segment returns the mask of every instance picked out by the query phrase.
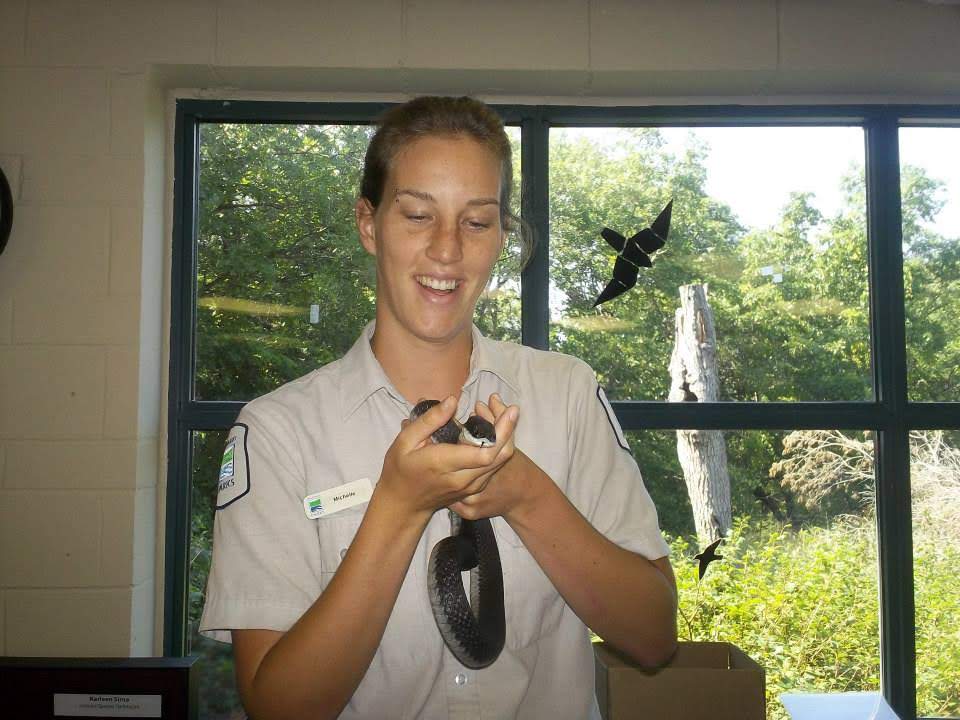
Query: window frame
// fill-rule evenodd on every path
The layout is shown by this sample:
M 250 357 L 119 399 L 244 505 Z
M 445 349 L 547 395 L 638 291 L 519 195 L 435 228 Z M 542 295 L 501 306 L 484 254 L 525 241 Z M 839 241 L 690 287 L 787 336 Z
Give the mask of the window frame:
M 851 427 L 875 431 L 876 503 L 879 573 L 881 690 L 893 708 L 902 718 L 916 718 L 916 651 L 911 490 L 908 435 L 911 430 L 960 429 L 960 402 L 921 402 L 908 400 L 900 188 L 899 129 L 903 126 L 960 126 L 960 105 L 776 105 L 619 106 L 493 105 L 507 123 L 521 126 L 522 181 L 521 215 L 537 237 L 536 253 L 521 275 L 522 343 L 546 349 L 549 323 L 549 130 L 553 127 L 598 126 L 747 126 L 850 125 L 864 128 L 871 358 L 874 400 L 840 401 L 675 403 L 649 400 L 617 401 L 611 403 L 624 429 L 700 429 L 745 430 Z M 168 442 L 164 598 L 164 656 L 182 656 L 186 650 L 192 432 L 230 428 L 244 402 L 200 400 L 192 399 L 195 351 L 197 202 L 199 187 L 199 128 L 205 122 L 297 123 L 370 123 L 392 103 L 340 103 L 179 99 L 176 103 L 168 418 Z

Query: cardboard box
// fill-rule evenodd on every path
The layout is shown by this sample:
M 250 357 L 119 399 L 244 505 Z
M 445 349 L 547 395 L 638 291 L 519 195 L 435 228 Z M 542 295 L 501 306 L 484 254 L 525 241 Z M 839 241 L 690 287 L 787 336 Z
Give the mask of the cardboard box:
M 603 720 L 630 720 L 646 718 L 667 718 L 671 720 L 765 720 L 765 674 L 763 669 L 734 644 L 715 642 L 682 642 L 670 664 L 654 671 L 641 669 L 603 643 L 595 643 L 596 690 L 599 707 Z

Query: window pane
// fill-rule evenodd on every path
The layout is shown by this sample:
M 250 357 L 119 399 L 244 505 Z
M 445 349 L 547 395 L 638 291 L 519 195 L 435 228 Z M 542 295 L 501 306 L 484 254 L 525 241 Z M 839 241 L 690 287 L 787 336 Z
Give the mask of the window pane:
M 554 128 L 550 134 L 550 198 L 551 348 L 579 356 L 593 365 L 612 399 L 666 399 L 671 384 L 669 371 L 680 285 L 706 284 L 716 330 L 720 400 L 858 400 L 872 398 L 869 346 L 863 132 L 861 128 L 730 127 L 726 128 Z M 674 202 L 668 244 L 653 257 L 653 268 L 640 268 L 636 287 L 594 309 L 593 304 L 611 277 L 616 251 L 599 236 L 607 226 L 628 237 L 650 224 L 671 198 Z
M 960 562 L 960 430 L 946 432 L 929 431 L 911 433 L 911 474 L 914 557 L 914 584 L 916 616 L 917 708 L 921 717 L 960 717 L 960 586 L 956 575 Z
M 903 226 L 904 274 L 907 329 L 908 392 L 911 399 L 921 401 L 960 401 L 960 384 L 957 369 L 960 365 L 960 322 L 956 308 L 956 299 L 960 290 L 960 128 L 904 127 L 899 132 Z
M 194 395 L 199 400 L 250 400 L 343 355 L 374 314 L 375 270 L 356 235 L 353 211 L 370 127 L 355 125 L 268 125 L 219 123 L 201 125 L 201 155 L 196 328 L 197 356 Z M 485 334 L 500 339 L 520 339 L 519 269 L 521 248 L 514 233 L 478 306 L 477 323 Z M 520 128 L 511 126 L 507 131 L 515 150 L 513 206 L 520 207 Z
M 518 230 L 511 233 L 508 237 L 504 254 L 494 267 L 487 289 L 479 299 L 475 316 L 475 323 L 484 335 L 495 339 L 521 342 L 520 273 L 523 253 Z M 512 146 L 513 174 L 511 197 L 512 210 L 518 217 L 521 198 L 521 133 L 519 127 L 507 126 L 506 130 Z
M 778 697 L 786 691 L 855 691 L 879 689 L 878 566 L 874 501 L 873 434 L 854 431 L 632 431 L 626 435 L 658 509 L 661 525 L 671 545 L 671 559 L 677 578 L 680 597 L 679 635 L 682 641 L 726 641 L 738 646 L 766 669 L 768 718 L 785 720 L 788 716 Z M 678 458 L 678 442 L 684 432 L 697 448 L 719 442 L 727 457 L 712 469 L 710 477 L 728 478 L 733 530 L 716 552 L 724 559 L 711 565 L 698 583 L 699 563 L 693 556 L 707 544 L 697 539 L 684 470 Z
M 203 607 L 211 557 L 214 508 L 217 491 L 218 472 L 228 431 L 196 431 L 192 433 L 193 454 L 191 492 L 191 544 L 189 558 L 189 589 L 187 653 L 199 655 L 200 686 L 198 695 L 201 720 L 221 720 L 244 717 L 235 684 L 233 659 L 231 645 L 201 637 L 197 631 Z
M 367 125 L 280 125 L 223 123 L 201 125 L 198 243 L 195 398 L 205 400 L 244 400 L 253 398 L 339 357 L 351 346 L 365 323 L 373 317 L 375 274 L 372 261 L 360 245 L 354 225 L 354 209 L 363 157 L 371 130 Z

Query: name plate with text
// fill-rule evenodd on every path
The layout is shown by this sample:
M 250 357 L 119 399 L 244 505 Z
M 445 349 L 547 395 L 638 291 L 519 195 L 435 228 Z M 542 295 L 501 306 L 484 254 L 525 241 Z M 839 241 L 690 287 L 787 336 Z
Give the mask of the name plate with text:
M 193 720 L 197 719 L 197 702 L 198 670 L 196 657 L 176 658 L 52 658 L 0 657 L 0 693 L 5 699 L 5 710 L 13 710 L 11 717 L 50 718 L 153 718 L 163 720 L 183 719 Z

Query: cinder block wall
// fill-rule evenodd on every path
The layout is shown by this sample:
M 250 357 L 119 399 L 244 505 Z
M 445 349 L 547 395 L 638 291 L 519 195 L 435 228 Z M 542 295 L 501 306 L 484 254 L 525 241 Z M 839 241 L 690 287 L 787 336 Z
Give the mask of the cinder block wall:
M 137 655 L 158 653 L 162 590 L 166 339 L 168 335 L 172 103 L 175 96 L 384 99 L 425 92 L 469 93 L 504 101 L 617 103 L 885 101 L 960 102 L 960 8 L 916 0 L 858 0 L 789 2 L 773 0 L 563 0 L 468 2 L 461 0 L 0 0 L 0 164 L 13 185 L 16 207 L 14 232 L 0 262 L 0 655 Z

